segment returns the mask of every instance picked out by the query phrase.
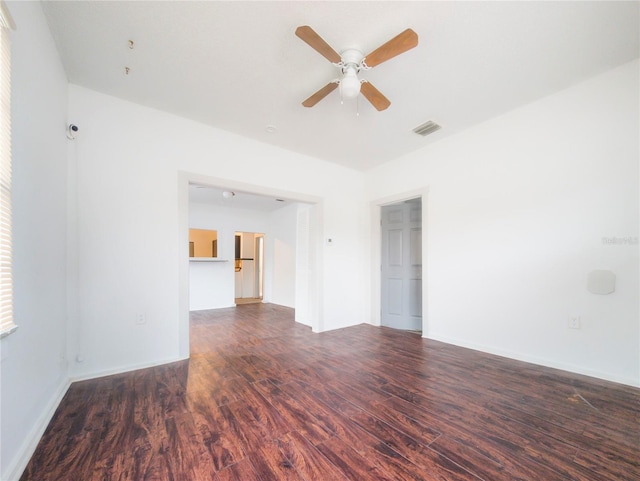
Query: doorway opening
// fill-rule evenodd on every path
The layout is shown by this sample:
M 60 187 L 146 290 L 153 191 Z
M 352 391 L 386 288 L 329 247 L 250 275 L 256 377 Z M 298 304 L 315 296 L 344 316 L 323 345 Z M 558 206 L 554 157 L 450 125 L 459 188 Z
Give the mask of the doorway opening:
M 322 198 L 225 179 L 186 172 L 178 172 L 178 218 L 179 244 L 178 291 L 178 351 L 181 358 L 189 357 L 190 316 L 193 311 L 232 307 L 235 299 L 235 254 L 234 250 L 235 232 L 252 232 L 266 234 L 258 242 L 258 257 L 263 278 L 258 277 L 257 295 L 267 302 L 295 308 L 295 322 L 311 326 L 316 333 L 322 330 L 321 307 L 321 292 L 318 288 L 321 262 Z M 189 257 L 189 228 L 215 229 L 217 233 L 217 258 L 199 259 Z M 195 306 L 193 293 L 217 296 L 214 301 L 209 298 Z
M 235 232 L 235 305 L 239 304 L 258 303 L 262 302 L 264 294 L 264 233 L 242 232 Z
M 381 325 L 397 329 L 422 332 L 422 199 L 419 197 L 400 202 L 382 206 L 380 210 L 381 222 L 381 289 L 380 293 Z

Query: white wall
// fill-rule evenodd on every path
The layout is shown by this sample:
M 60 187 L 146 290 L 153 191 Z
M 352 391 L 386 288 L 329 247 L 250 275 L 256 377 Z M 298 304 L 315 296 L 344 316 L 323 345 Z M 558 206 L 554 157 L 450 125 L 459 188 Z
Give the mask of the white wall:
M 531 104 L 371 171 L 368 175 L 368 198 L 372 201 L 410 190 L 428 189 L 423 246 L 426 254 L 424 292 L 424 335 L 431 338 L 635 385 L 640 385 L 640 340 L 638 299 L 639 141 L 639 64 L 635 61 Z M 587 274 L 594 269 L 611 269 L 617 276 L 616 293 L 605 296 L 590 294 L 586 289 Z M 635 237 L 633 245 L 604 245 L 603 237 Z M 582 329 L 568 330 L 567 321 L 569 315 L 581 315 Z
M 66 276 L 67 140 L 65 134 L 67 103 L 67 80 L 38 2 L 8 2 L 8 6 L 18 28 L 12 35 L 12 115 L 14 258 L 14 296 L 15 320 L 19 330 L 2 340 L 1 391 L 0 478 L 9 481 L 17 480 L 67 385 L 66 336 Z
M 270 261 L 265 263 L 265 298 L 273 303 L 293 308 L 295 304 L 296 260 L 296 234 L 298 203 L 296 203 L 271 212 L 269 216 L 269 229 L 268 234 L 265 238 L 265 261 Z
M 363 322 L 362 304 L 352 300 L 364 298 L 360 244 L 367 234 L 359 221 L 366 213 L 362 200 L 364 196 L 364 179 L 361 173 L 253 141 L 201 124 L 71 85 L 69 96 L 70 117 L 81 129 L 77 142 L 78 216 L 78 314 L 72 317 L 72 345 L 79 345 L 85 362 L 71 366 L 72 376 L 85 376 L 176 359 L 185 354 L 186 323 L 182 321 L 179 294 L 188 280 L 188 267 L 181 264 L 185 252 L 180 223 L 181 205 L 188 206 L 185 178 L 203 176 L 225 179 L 229 184 L 240 183 L 299 193 L 302 201 L 307 196 L 317 197 L 324 204 L 320 235 L 329 232 L 341 242 L 319 254 L 320 267 L 327 281 L 322 292 L 314 292 L 322 301 L 322 330 Z M 136 325 L 137 313 L 146 313 L 147 324 Z M 344 270 L 354 273 L 351 281 L 344 280 Z M 343 296 L 345 289 L 351 290 L 353 296 Z
M 189 268 L 189 310 L 193 311 L 222 308 L 231 307 L 235 306 L 234 299 L 233 259 L 224 262 L 202 261 L 190 261 Z M 231 273 L 229 282 L 229 269 Z
M 219 258 L 228 262 L 189 262 L 190 278 L 189 282 L 190 310 L 197 310 L 221 308 L 234 306 L 235 293 L 234 285 L 235 231 L 266 233 L 269 229 L 268 216 L 263 212 L 251 210 L 209 205 L 192 202 L 189 205 L 189 224 L 191 228 L 211 229 L 218 231 Z

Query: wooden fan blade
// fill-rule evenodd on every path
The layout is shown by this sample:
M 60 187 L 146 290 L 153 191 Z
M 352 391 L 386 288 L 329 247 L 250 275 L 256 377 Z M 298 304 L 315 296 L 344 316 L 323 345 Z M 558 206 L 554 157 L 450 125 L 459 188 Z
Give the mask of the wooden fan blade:
M 376 88 L 369 82 L 363 82 L 361 85 L 361 89 L 360 91 L 367 100 L 379 111 L 387 109 L 390 105 L 390 101 Z
M 338 83 L 334 82 L 331 82 L 319 90 L 311 96 L 301 103 L 306 107 L 312 107 L 334 90 L 338 87 Z
M 296 29 L 295 34 L 301 39 L 323 56 L 333 63 L 339 63 L 341 60 L 341 56 L 309 26 L 301 26 Z
M 367 66 L 374 67 L 390 59 L 415 47 L 418 45 L 418 35 L 411 29 L 407 29 L 366 56 L 364 60 Z

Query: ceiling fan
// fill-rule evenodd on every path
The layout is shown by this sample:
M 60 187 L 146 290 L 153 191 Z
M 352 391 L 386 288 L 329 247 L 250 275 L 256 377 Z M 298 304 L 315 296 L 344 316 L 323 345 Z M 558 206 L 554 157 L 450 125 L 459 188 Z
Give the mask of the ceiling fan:
M 389 107 L 390 101 L 376 88 L 366 80 L 357 78 L 360 71 L 372 68 L 388 60 L 417 46 L 418 42 L 418 36 L 413 30 L 407 29 L 376 49 L 366 56 L 356 49 L 349 49 L 339 54 L 309 26 L 301 26 L 296 29 L 295 34 L 310 46 L 330 61 L 333 65 L 341 70 L 342 78 L 333 80 L 301 103 L 306 107 L 312 107 L 334 90 L 340 86 L 341 98 L 355 98 L 360 92 L 379 112 Z

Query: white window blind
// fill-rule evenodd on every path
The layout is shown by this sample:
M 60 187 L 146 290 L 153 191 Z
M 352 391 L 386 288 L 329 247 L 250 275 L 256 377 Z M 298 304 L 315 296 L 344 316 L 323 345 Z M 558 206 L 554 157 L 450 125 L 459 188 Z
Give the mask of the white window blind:
M 11 77 L 10 40 L 9 32 L 13 27 L 13 23 L 4 3 L 0 1 L 0 336 L 4 336 L 16 329 L 13 317 L 13 287 L 12 264 L 12 243 L 11 176 L 11 96 L 10 81 Z

